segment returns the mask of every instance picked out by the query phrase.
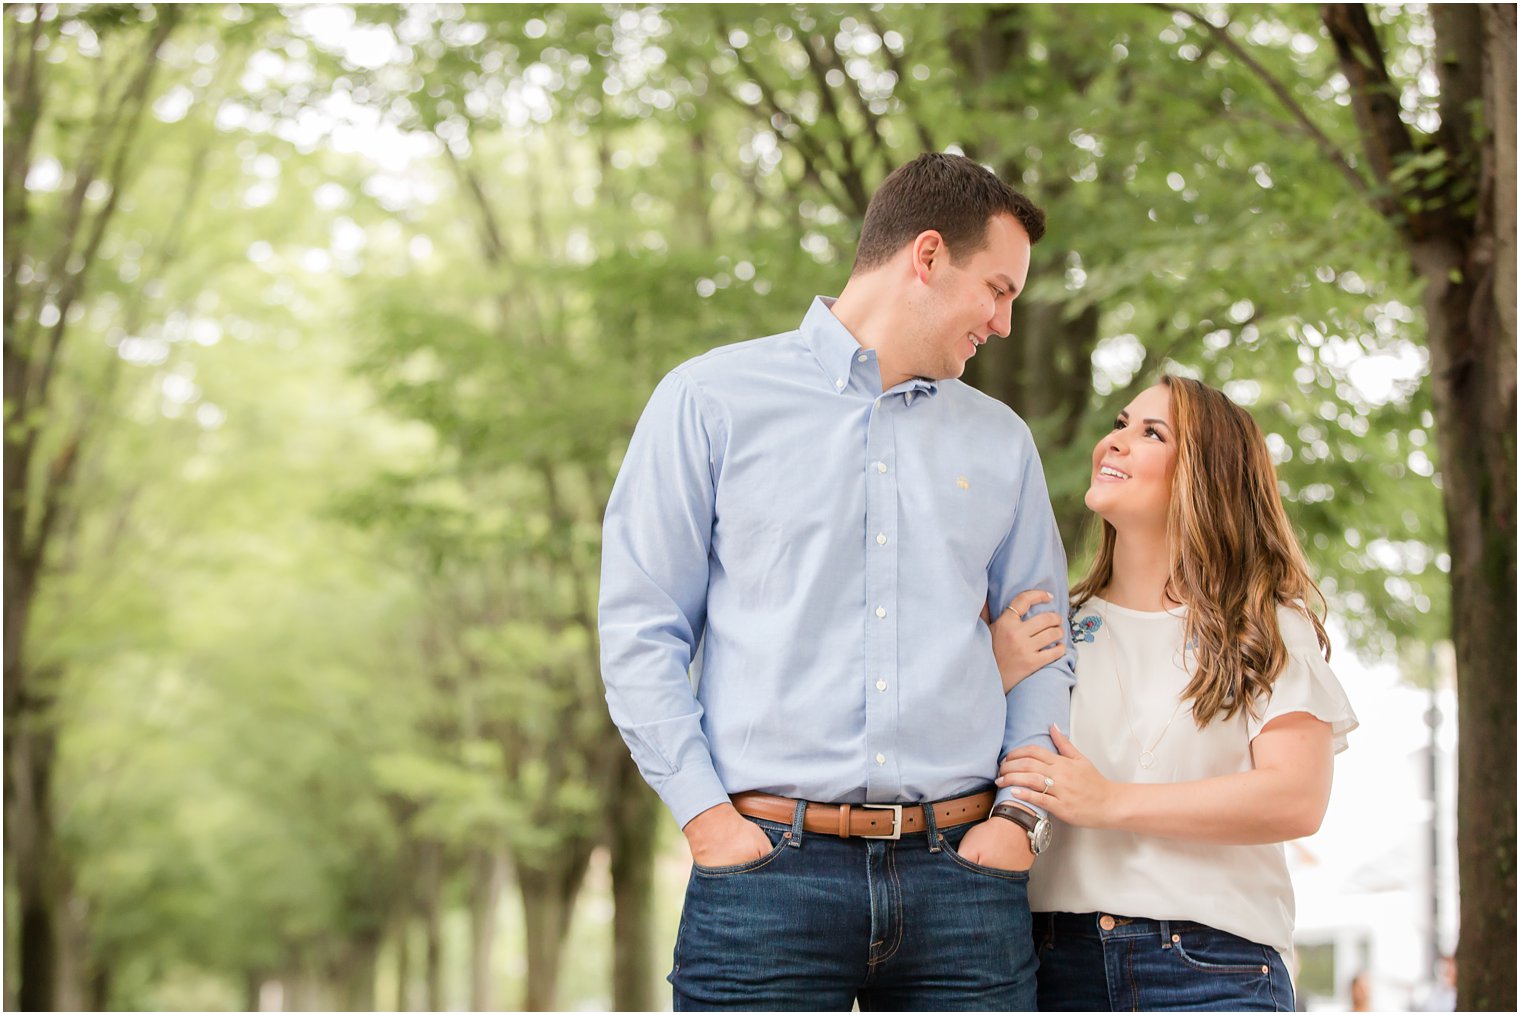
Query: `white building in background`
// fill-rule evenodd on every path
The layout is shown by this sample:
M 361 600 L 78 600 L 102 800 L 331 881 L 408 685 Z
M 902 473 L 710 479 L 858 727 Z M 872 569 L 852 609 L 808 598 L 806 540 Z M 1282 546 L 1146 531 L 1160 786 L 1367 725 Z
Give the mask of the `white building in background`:
M 1319 833 L 1286 846 L 1296 894 L 1300 1006 L 1309 1010 L 1344 1010 L 1349 1006 L 1350 982 L 1362 970 L 1371 974 L 1373 1010 L 1412 1010 L 1423 999 L 1432 978 L 1432 892 L 1439 903 L 1435 939 L 1441 952 L 1451 953 L 1457 941 L 1458 909 L 1456 882 L 1456 701 L 1448 686 L 1436 695 L 1440 716 L 1436 739 L 1436 804 L 1432 807 L 1429 784 L 1430 732 L 1426 717 L 1433 699 L 1429 692 L 1406 683 L 1395 665 L 1365 666 L 1343 647 L 1332 656 L 1332 667 L 1346 689 L 1362 725 L 1350 734 L 1349 749 L 1337 757 L 1331 804 Z M 1331 631 L 1336 646 L 1346 644 Z

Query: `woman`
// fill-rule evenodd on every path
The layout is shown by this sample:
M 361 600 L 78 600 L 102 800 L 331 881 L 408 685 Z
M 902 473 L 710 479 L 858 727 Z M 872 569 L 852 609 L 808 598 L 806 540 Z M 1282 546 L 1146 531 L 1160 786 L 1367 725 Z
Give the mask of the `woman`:
M 1295 1010 L 1291 981 L 1282 957 L 1291 948 L 1294 903 L 1281 843 L 1317 831 L 1329 799 L 1333 759 L 1358 721 L 1328 664 L 1329 642 L 1309 603 L 1322 603 L 1281 503 L 1265 437 L 1250 415 L 1214 388 L 1169 375 L 1134 399 L 1094 449 L 1087 506 L 1103 519 L 1101 546 L 1088 575 L 1072 589 L 1071 632 L 1078 654 L 1070 739 L 1051 728 L 1058 755 L 1037 746 L 1018 749 L 1004 759 L 997 782 L 1062 822 L 1031 876 L 1030 895 L 1039 959 L 1039 1007 L 1043 1010 Z M 1044 593 L 1026 593 L 993 626 L 994 646 L 1008 687 L 1065 650 L 1047 615 L 1018 616 Z

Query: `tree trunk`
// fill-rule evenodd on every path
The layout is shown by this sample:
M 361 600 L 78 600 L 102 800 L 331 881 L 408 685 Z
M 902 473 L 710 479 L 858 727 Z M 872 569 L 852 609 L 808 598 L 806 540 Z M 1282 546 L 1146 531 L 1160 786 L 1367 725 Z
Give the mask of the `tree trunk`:
M 375 985 L 377 960 L 382 936 L 376 931 L 357 936 L 346 943 L 336 985 L 341 992 L 341 997 L 345 1011 L 375 1011 Z
M 336 1010 L 330 987 L 330 980 L 320 975 L 317 969 L 303 964 L 296 967 L 286 979 L 287 989 L 284 999 L 284 1009 L 288 1011 L 327 1011 Z
M 393 935 L 396 951 L 396 984 L 393 1007 L 395 1012 L 406 1012 L 414 1010 L 411 1004 L 410 983 L 412 976 L 412 950 L 410 944 L 410 935 L 412 920 L 411 907 L 403 902 L 393 920 Z
M 1497 336 L 1476 334 L 1470 319 L 1476 308 L 1472 283 L 1458 284 L 1426 274 L 1444 264 L 1458 272 L 1466 260 L 1448 251 L 1422 251 L 1434 390 L 1433 400 L 1451 554 L 1453 640 L 1457 657 L 1459 738 L 1458 851 L 1461 915 L 1458 1008 L 1470 1010 L 1513 1010 L 1515 995 L 1515 756 L 1516 660 L 1513 623 L 1516 615 L 1514 525 L 1506 516 L 1514 488 L 1514 446 L 1504 447 L 1505 426 L 1485 411 L 1484 356 L 1460 362 L 1453 350 L 1492 343 Z
M 1012 336 L 987 343 L 969 363 L 965 380 L 983 392 L 1004 402 L 1034 427 L 1043 458 L 1047 459 L 1069 447 L 1078 435 L 1081 421 L 1089 406 L 1092 380 L 1091 354 L 1098 340 L 1100 312 L 1094 305 L 1073 314 L 1061 304 L 1018 301 L 1014 304 Z M 1075 549 L 1089 514 L 1080 494 L 1052 500 L 1065 545 Z
M 471 921 L 471 972 L 470 1005 L 472 1011 L 494 1011 L 494 972 L 492 958 L 498 925 L 498 914 L 503 876 L 502 856 L 494 850 L 476 850 L 473 860 L 473 883 L 470 899 Z
M 114 1011 L 111 994 L 113 978 L 111 960 L 100 956 L 92 964 L 87 989 L 88 1010 L 99 1012 Z
M 261 972 L 253 970 L 248 970 L 243 973 L 242 992 L 242 1010 L 246 1012 L 257 1012 L 262 1010 L 262 989 L 264 980 Z M 102 1011 L 110 1010 L 104 1006 L 95 1010 Z
M 1368 165 L 1380 186 L 1375 203 L 1402 239 L 1423 288 L 1443 498 L 1450 546 L 1452 634 L 1457 660 L 1459 726 L 1458 857 L 1461 937 L 1458 956 L 1458 1009 L 1515 1010 L 1516 710 L 1516 525 L 1513 511 L 1516 476 L 1515 195 L 1515 9 L 1511 6 L 1438 4 L 1430 9 L 1436 37 L 1433 67 L 1440 85 L 1440 127 L 1433 138 L 1412 136 L 1401 118 L 1376 29 L 1361 4 L 1327 4 L 1321 12 L 1347 79 Z M 1441 157 L 1432 170 L 1408 161 L 1416 155 Z M 1474 130 L 1474 110 L 1481 107 L 1484 130 Z
M 442 980 L 441 945 L 441 917 L 442 865 L 441 846 L 433 841 L 420 845 L 420 863 L 419 908 L 423 919 L 425 942 L 425 959 L 426 1011 L 444 1011 Z
M 60 517 L 67 513 L 79 443 L 70 440 L 37 479 L 31 466 L 44 423 L 54 421 L 57 399 L 50 387 L 75 306 L 81 305 L 92 266 L 116 209 L 158 64 L 158 53 L 181 15 L 174 5 L 158 5 L 135 61 L 117 66 L 130 70 L 111 110 L 100 109 L 72 163 L 74 186 L 56 220 L 45 222 L 46 246 L 27 251 L 24 244 L 32 232 L 24 182 L 32 137 L 49 90 L 38 56 L 56 19 L 45 21 L 39 4 L 30 30 L 10 22 L 14 45 L 26 49 L 4 81 L 6 117 L 4 279 L 4 410 L 3 667 L 5 794 L 5 848 L 12 858 L 19 927 L 17 938 L 18 1005 L 24 1010 L 51 1010 L 59 999 L 59 894 L 53 880 L 59 860 L 52 829 L 52 761 L 56 743 L 50 689 L 36 686 L 56 678 L 35 667 L 24 651 L 24 641 Z M 48 264 L 44 277 L 59 318 L 50 327 L 18 327 L 17 308 L 26 299 L 40 306 L 39 286 L 21 282 L 18 274 L 27 256 Z M 103 204 L 86 215 L 86 198 L 92 181 L 111 184 Z
M 556 999 L 563 948 L 570 926 L 574 902 L 587 869 L 591 851 L 590 844 L 572 839 L 562 844 L 553 858 L 553 865 L 547 868 L 528 866 L 520 861 L 515 864 L 519 890 L 523 904 L 526 943 L 527 975 L 523 1011 L 557 1011 Z
M 94 971 L 87 918 L 88 908 L 76 894 L 66 868 L 56 864 L 52 871 L 52 890 L 57 901 L 55 912 L 55 1006 L 62 1011 L 100 1010 L 91 1004 L 90 987 Z
M 1091 355 L 1099 336 L 1100 310 L 1089 304 L 1076 311 L 1061 302 L 1037 302 L 1024 298 L 1013 303 L 1010 336 L 987 343 L 968 364 L 964 380 L 977 389 L 1007 404 L 1032 426 L 1043 458 L 1048 459 L 1069 447 L 1076 438 L 1092 397 Z M 950 51 L 966 80 L 978 91 L 977 108 L 1013 110 L 1024 103 L 1007 89 L 1006 80 L 1028 57 L 1029 36 L 1024 12 L 1015 7 L 993 7 L 970 19 L 948 39 Z M 990 134 L 974 139 L 975 157 L 991 164 L 1001 178 L 1018 187 L 1021 173 L 1006 134 Z M 1080 494 L 1054 498 L 1052 503 L 1066 547 L 1076 547 L 1089 514 Z M 1068 254 L 1064 247 L 1047 253 L 1048 246 L 1037 247 L 1035 272 L 1064 272 Z M 1036 196 L 1038 203 L 1050 203 L 1068 187 L 1057 178 L 1048 182 Z M 1074 74 L 1068 79 L 1073 90 L 1082 91 L 1087 82 Z
M 280 984 L 279 995 L 281 999 L 281 1011 L 312 1011 L 316 1009 L 304 971 L 299 966 L 293 965 L 276 981 Z
M 20 1011 L 54 1011 L 57 967 L 57 903 L 52 887 L 50 866 L 55 855 L 51 809 L 48 805 L 55 740 L 53 732 L 34 714 L 27 716 L 18 730 L 13 720 L 6 729 L 11 749 L 5 772 L 8 790 L 6 830 L 10 846 L 19 929 L 17 945 L 20 984 L 17 1000 Z
M 655 1011 L 650 971 L 653 967 L 652 899 L 655 850 L 661 807 L 658 799 L 645 783 L 631 758 L 624 753 L 619 771 L 621 786 L 612 798 L 617 801 L 609 853 L 614 906 L 613 927 L 613 1008 L 618 1011 Z
M 1444 250 L 1415 258 L 1425 279 L 1443 489 L 1451 544 L 1453 638 L 1457 654 L 1459 728 L 1458 853 L 1461 935 L 1458 958 L 1458 1009 L 1504 1011 L 1516 1008 L 1516 648 L 1516 528 L 1513 509 L 1516 484 L 1515 285 L 1515 7 L 1485 4 L 1481 26 L 1471 26 L 1471 34 L 1483 37 L 1486 135 L 1476 235 L 1456 267 L 1462 282 L 1450 270 L 1440 279 Z M 1457 14 L 1436 8 L 1437 37 Z
M 527 982 L 523 1005 L 524 1011 L 554 1011 L 563 941 L 568 929 L 570 908 L 558 886 L 535 876 L 519 876 L 519 889 L 523 901 L 526 932 Z

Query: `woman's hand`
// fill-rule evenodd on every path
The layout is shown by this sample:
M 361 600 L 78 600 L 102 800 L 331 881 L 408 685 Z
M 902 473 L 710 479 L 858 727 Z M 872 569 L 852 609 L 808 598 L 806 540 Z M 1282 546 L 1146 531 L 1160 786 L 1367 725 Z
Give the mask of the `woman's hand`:
M 1052 594 L 1036 589 L 1022 592 L 1014 598 L 1008 609 L 991 624 L 993 646 L 1005 694 L 1026 677 L 1041 668 L 1060 659 L 1066 649 L 1062 620 L 1055 612 L 1047 611 L 1024 618 L 1034 605 L 1053 601 Z
M 1118 818 L 1116 809 L 1125 785 L 1107 780 L 1056 726 L 1052 725 L 1049 732 L 1060 753 L 1056 755 L 1041 747 L 1026 746 L 1009 753 L 1002 762 L 996 782 L 998 786 L 1012 786 L 1016 798 L 1045 809 L 1053 816 L 1069 824 L 1086 827 L 1111 827 Z

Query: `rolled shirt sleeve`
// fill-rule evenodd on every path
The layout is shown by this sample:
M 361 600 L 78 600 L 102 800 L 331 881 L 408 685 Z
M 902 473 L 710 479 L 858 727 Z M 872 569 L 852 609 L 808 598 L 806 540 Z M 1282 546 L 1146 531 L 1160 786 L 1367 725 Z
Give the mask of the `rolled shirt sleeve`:
M 1054 595 L 1051 603 L 1034 606 L 1030 612 L 1054 611 L 1063 619 L 1069 614 L 1069 595 L 1066 558 L 1039 456 L 1027 428 L 1023 426 L 1022 482 L 1014 519 L 1006 537 L 989 565 L 989 596 L 994 618 L 1004 611 L 1018 593 L 1028 589 L 1042 589 Z M 1048 729 L 1053 724 L 1069 733 L 1071 692 L 1075 682 L 1075 648 L 1067 637 L 1065 655 L 1022 680 L 1007 695 L 1007 709 L 1002 754 L 1030 744 L 1056 751 Z M 1012 799 L 1010 787 L 998 790 L 997 802 Z M 1019 804 L 1044 812 L 1022 799 Z
M 656 389 L 638 423 L 610 497 L 604 519 L 599 614 L 602 671 L 610 713 L 641 772 L 682 826 L 702 811 L 728 801 L 701 724 L 703 714 L 688 673 L 704 628 L 719 441 L 702 410 L 698 393 L 677 371 L 667 375 Z

